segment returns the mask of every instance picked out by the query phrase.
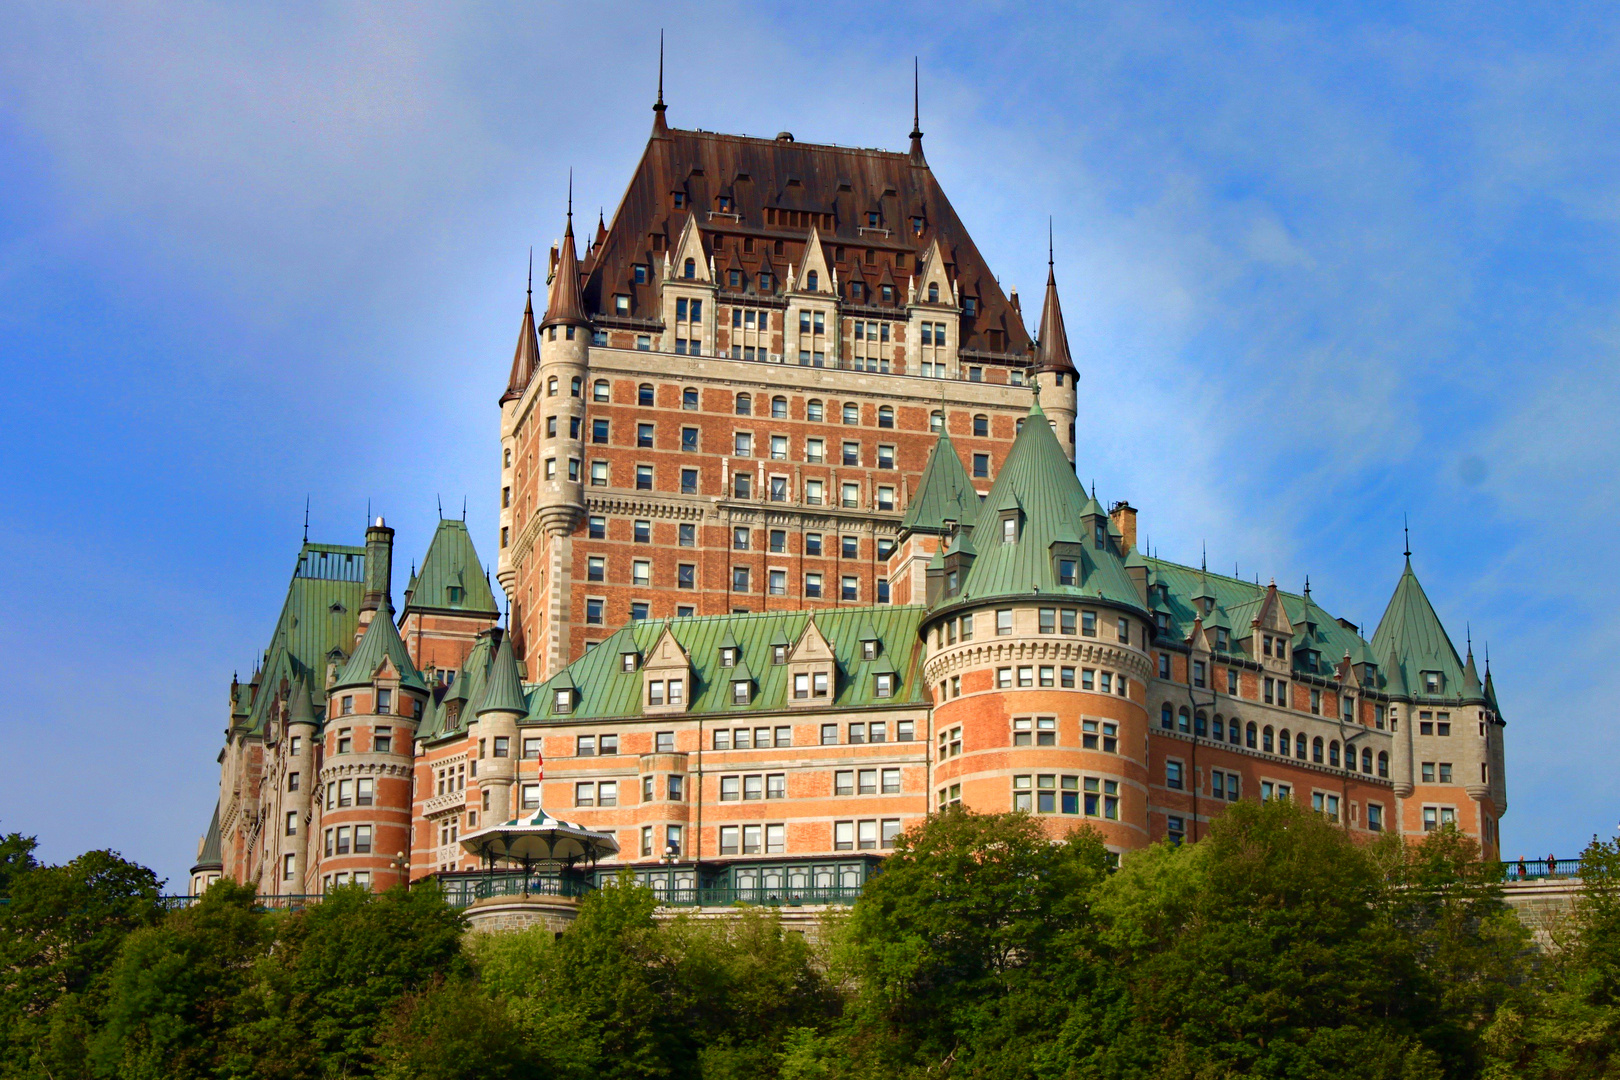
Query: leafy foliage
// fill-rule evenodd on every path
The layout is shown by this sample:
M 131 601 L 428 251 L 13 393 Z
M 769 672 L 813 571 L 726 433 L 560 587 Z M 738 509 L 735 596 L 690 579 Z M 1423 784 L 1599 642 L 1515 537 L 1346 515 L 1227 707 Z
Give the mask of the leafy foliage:
M 568 929 L 473 934 L 431 883 L 379 894 L 347 888 L 300 912 L 262 911 L 249 889 L 221 882 L 193 906 L 165 912 L 153 874 L 108 852 L 91 852 L 62 867 L 36 864 L 32 840 L 12 834 L 0 846 L 0 1078 L 384 1078 L 388 1080 L 858 1080 L 900 1078 L 1167 1080 L 1242 1077 L 1579 1080 L 1620 1075 L 1620 845 L 1594 841 L 1582 862 L 1588 893 L 1551 952 L 1536 950 L 1471 841 L 1453 831 L 1359 844 L 1343 829 L 1288 803 L 1241 803 L 1227 809 L 1197 845 L 1149 847 L 1114 868 L 1098 834 L 1081 829 L 1055 844 L 1030 816 L 941 813 L 905 836 L 853 910 L 826 920 L 816 941 L 787 929 L 773 910 L 741 908 L 730 917 L 663 916 L 650 893 L 626 876 L 586 898 Z

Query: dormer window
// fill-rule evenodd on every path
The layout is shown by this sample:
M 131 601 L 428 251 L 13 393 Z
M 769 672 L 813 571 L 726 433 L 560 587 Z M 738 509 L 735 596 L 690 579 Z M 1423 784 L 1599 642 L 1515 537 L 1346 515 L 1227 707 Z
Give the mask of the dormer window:
M 1017 543 L 1018 538 L 1018 519 L 1016 513 L 1004 515 L 1001 522 L 1002 528 L 1002 543 L 1007 544 Z
M 807 271 L 805 279 L 805 287 L 807 291 L 816 291 L 818 288 L 818 272 L 814 270 Z
M 939 289 L 937 283 L 930 283 L 928 287 L 928 302 L 937 304 L 939 301 Z
M 975 297 L 968 297 L 964 299 L 964 314 L 970 318 L 976 316 L 977 305 Z
M 789 649 L 788 645 L 778 644 L 773 647 L 773 663 L 778 665 L 786 663 Z
M 723 668 L 731 668 L 736 667 L 737 649 L 728 647 L 720 649 L 720 663 Z
M 893 286 L 888 284 L 881 285 L 881 298 L 883 303 L 888 304 L 892 304 L 894 300 L 894 293 Z
M 1215 637 L 1216 648 L 1221 651 L 1229 651 L 1229 636 L 1227 630 L 1217 628 Z
M 830 673 L 824 671 L 795 674 L 793 680 L 793 696 L 795 700 L 827 699 L 830 695 Z
M 920 215 L 913 215 L 911 219 L 912 228 L 915 235 L 921 235 L 924 228 L 924 218 Z
M 682 274 L 683 278 L 689 280 L 695 279 L 696 264 L 694 258 L 688 258 L 684 260 Z
M 1057 561 L 1057 577 L 1059 586 L 1074 586 L 1078 585 L 1077 561 L 1073 559 L 1062 558 Z
M 637 670 L 638 662 L 638 654 L 632 651 L 628 651 L 621 654 L 621 672 L 626 673 L 631 673 Z
M 758 289 L 762 292 L 769 292 L 773 290 L 773 278 L 771 273 L 760 273 L 758 276 Z
M 687 204 L 686 201 L 687 195 L 683 192 L 678 191 L 672 193 L 672 199 L 674 208 L 679 209 L 685 208 Z
M 732 691 L 732 705 L 746 705 L 750 703 L 752 694 L 752 685 L 750 679 L 740 678 L 733 681 L 731 685 Z
M 887 672 L 879 672 L 874 677 L 874 693 L 877 698 L 888 698 L 893 696 L 894 688 L 894 674 Z
M 1157 630 L 1161 633 L 1169 631 L 1169 618 L 1167 614 L 1161 612 L 1155 614 L 1155 623 Z
M 734 202 L 731 197 L 722 195 L 718 197 L 718 209 L 722 212 L 732 212 L 734 207 Z
M 465 589 L 460 586 L 447 586 L 448 598 L 448 602 L 452 604 L 458 604 L 463 602 L 465 597 Z
M 1424 686 L 1424 690 L 1426 694 L 1438 694 L 1441 692 L 1442 682 L 1441 676 L 1439 672 L 1423 672 Z
M 878 654 L 878 642 L 874 639 L 870 639 L 862 642 L 862 655 L 863 659 L 868 661 L 876 659 Z
M 553 712 L 557 714 L 568 714 L 572 712 L 574 691 L 570 688 L 563 688 L 555 691 Z
M 867 212 L 868 227 L 873 228 L 879 227 L 880 216 L 878 212 L 874 211 Z
M 379 714 L 389 714 L 392 710 L 392 692 L 388 689 L 379 689 L 377 692 L 377 705 L 376 712 Z
M 1106 548 L 1107 544 L 1107 532 L 1106 527 L 1100 520 L 1094 524 L 1094 542 L 1096 547 L 1100 550 Z

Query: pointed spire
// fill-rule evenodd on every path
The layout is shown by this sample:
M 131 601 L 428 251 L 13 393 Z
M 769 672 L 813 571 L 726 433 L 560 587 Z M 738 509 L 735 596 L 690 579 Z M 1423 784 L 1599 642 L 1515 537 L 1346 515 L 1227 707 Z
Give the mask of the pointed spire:
M 496 711 L 523 714 L 529 711 L 512 642 L 512 636 L 509 631 L 504 634 L 490 670 L 484 692 L 474 714 L 479 716 Z
M 667 137 L 668 129 L 664 114 L 666 107 L 663 96 L 664 56 L 664 32 L 661 28 L 660 35 L 657 95 L 653 109 L 655 116 L 653 128 L 653 138 Z
M 550 285 L 546 313 L 541 324 L 542 328 L 557 325 L 588 325 L 580 287 L 580 277 L 575 238 L 572 226 L 572 171 L 570 169 L 566 224 L 557 262 Z
M 1409 563 L 1412 552 L 1410 547 L 1409 528 L 1409 523 L 1406 515 L 1403 513 L 1403 524 L 1404 554 Z
M 914 112 L 913 127 L 910 133 L 910 154 L 913 164 L 925 164 L 922 142 L 923 133 L 920 128 L 920 61 L 914 56 Z
M 539 349 L 532 304 L 532 246 L 529 261 L 529 290 L 520 329 L 520 334 L 510 372 L 508 387 L 500 400 L 502 404 L 521 397 L 539 365 Z
M 316 725 L 316 720 L 312 698 L 307 681 L 300 675 L 292 686 L 288 708 L 288 724 L 306 724 L 312 726 Z
M 1046 371 L 1062 373 L 1077 373 L 1070 352 L 1055 280 L 1053 249 L 1052 224 L 1049 217 L 1049 273 L 1038 335 L 1037 372 Z

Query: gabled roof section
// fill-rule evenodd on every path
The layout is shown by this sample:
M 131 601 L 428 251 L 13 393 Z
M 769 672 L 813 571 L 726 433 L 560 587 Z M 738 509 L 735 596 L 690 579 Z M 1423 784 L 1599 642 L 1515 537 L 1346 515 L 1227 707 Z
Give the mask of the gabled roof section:
M 343 669 L 332 689 L 336 690 L 371 684 L 378 670 L 386 663 L 391 665 L 397 673 L 401 685 L 425 691 L 426 685 L 413 663 L 394 623 L 392 610 L 385 600 L 373 618 L 353 655 Z
M 785 712 L 792 709 L 790 665 L 770 663 L 773 643 L 801 642 L 810 626 L 811 614 L 769 612 L 639 622 L 623 628 L 569 666 L 531 698 L 530 723 L 571 723 L 601 719 L 632 719 L 643 715 L 643 671 L 622 672 L 617 658 L 626 647 L 648 655 L 666 631 L 691 660 L 688 714 L 737 714 L 747 712 Z M 829 645 L 838 672 L 829 709 L 920 705 L 929 699 L 921 677 L 922 648 L 918 630 L 925 610 L 921 606 L 883 606 L 815 611 L 816 634 Z M 747 659 L 756 689 L 748 706 L 733 705 L 730 685 L 736 669 L 720 666 L 719 642 L 729 633 Z M 553 685 L 566 675 L 578 692 L 573 710 L 568 715 L 553 715 Z M 877 699 L 871 675 L 891 667 L 900 673 L 893 697 Z M 879 635 L 878 660 L 863 661 L 860 636 L 863 622 Z
M 688 215 L 675 249 L 671 267 L 671 275 L 677 280 L 690 280 L 706 285 L 715 283 L 709 269 L 710 257 L 706 254 L 700 230 L 695 216 Z M 694 277 L 686 279 L 684 273 L 684 263 L 689 257 L 694 263 Z
M 980 511 L 980 499 L 948 433 L 942 428 L 922 473 L 916 495 L 911 499 L 901 524 L 901 534 L 917 533 L 938 534 L 945 532 L 945 522 L 954 521 L 961 525 L 970 526 L 976 521 Z
M 418 573 L 412 579 L 406 591 L 404 613 L 431 611 L 497 618 L 499 609 L 464 521 L 441 518 Z
M 510 633 L 505 633 L 502 638 L 489 672 L 484 691 L 475 711 L 475 715 L 480 716 L 492 712 L 507 712 L 522 715 L 527 713 L 528 706 Z
M 812 225 L 804 246 L 804 252 L 797 268 L 794 272 L 794 290 L 801 292 L 811 292 L 827 295 L 833 295 L 833 272 L 828 263 L 818 230 Z M 813 290 L 806 284 L 812 272 L 816 274 L 816 285 Z
M 1443 696 L 1455 698 L 1462 692 L 1465 682 L 1463 664 L 1416 576 L 1408 556 L 1399 580 L 1372 640 L 1372 652 L 1385 666 L 1401 666 L 1408 687 L 1414 695 L 1423 693 L 1422 671 L 1435 671 L 1443 675 Z
M 981 508 L 973 533 L 977 557 L 955 597 L 941 597 L 941 606 L 1034 595 L 1096 599 L 1141 612 L 1143 604 L 1118 555 L 1109 546 L 1076 548 L 1077 584 L 1058 585 L 1052 544 L 1073 544 L 1073 537 L 1084 535 L 1078 518 L 1089 500 L 1037 400 L 1029 414 Z M 1004 542 L 1000 520 L 1004 507 L 1017 509 L 1022 519 L 1016 542 Z
M 657 290 L 635 286 L 633 266 L 674 247 L 689 217 L 698 215 L 708 239 L 724 247 L 727 266 L 735 254 L 753 282 L 778 239 L 785 245 L 780 264 L 798 265 L 813 226 L 828 249 L 843 248 L 845 259 L 830 258 L 828 269 L 846 283 L 853 276 L 850 268 L 871 252 L 875 263 L 862 269 L 865 280 L 881 284 L 885 275 L 897 285 L 892 303 L 898 317 L 916 261 L 936 239 L 952 261 L 951 272 L 963 295 L 978 297 L 975 315 L 961 317 L 961 344 L 967 349 L 1024 358 L 1030 354 L 1029 334 L 928 166 L 904 153 L 674 129 L 658 129 L 648 142 L 605 238 L 595 246 L 585 265 L 584 313 L 611 319 L 614 294 L 628 295 L 633 319 L 661 319 Z M 732 200 L 725 216 L 714 214 L 721 193 Z M 923 218 L 924 232 L 918 236 L 910 218 Z M 753 238 L 752 251 L 741 251 L 745 238 Z M 878 226 L 870 226 L 868 214 L 878 214 Z M 684 205 L 674 206 L 676 192 Z
M 482 699 L 495 653 L 494 633 L 486 632 L 479 636 L 462 668 L 456 675 L 451 686 L 435 693 L 429 700 L 418 726 L 418 739 L 429 740 L 461 735 L 475 716 L 469 704 Z
M 365 590 L 365 547 L 312 543 L 306 541 L 301 547 L 286 598 L 264 658 L 257 682 L 259 689 L 256 695 L 248 685 L 239 684 L 238 707 L 233 711 L 238 729 L 253 734 L 262 734 L 283 679 L 290 684 L 302 676 L 311 687 L 325 686 L 328 657 L 335 651 L 345 658 L 352 647 Z

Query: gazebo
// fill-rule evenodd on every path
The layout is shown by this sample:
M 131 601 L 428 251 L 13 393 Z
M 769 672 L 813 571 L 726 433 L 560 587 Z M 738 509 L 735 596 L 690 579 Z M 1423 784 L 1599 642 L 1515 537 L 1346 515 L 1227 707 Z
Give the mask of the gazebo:
M 553 867 L 565 873 L 582 864 L 591 865 L 604 856 L 616 854 L 620 848 L 613 834 L 590 830 L 580 825 L 555 818 L 542 808 L 462 837 L 460 842 L 463 849 L 483 860 L 493 873 L 496 859 L 513 859 L 523 866 L 523 895 L 527 896 L 531 873 L 536 866 Z

